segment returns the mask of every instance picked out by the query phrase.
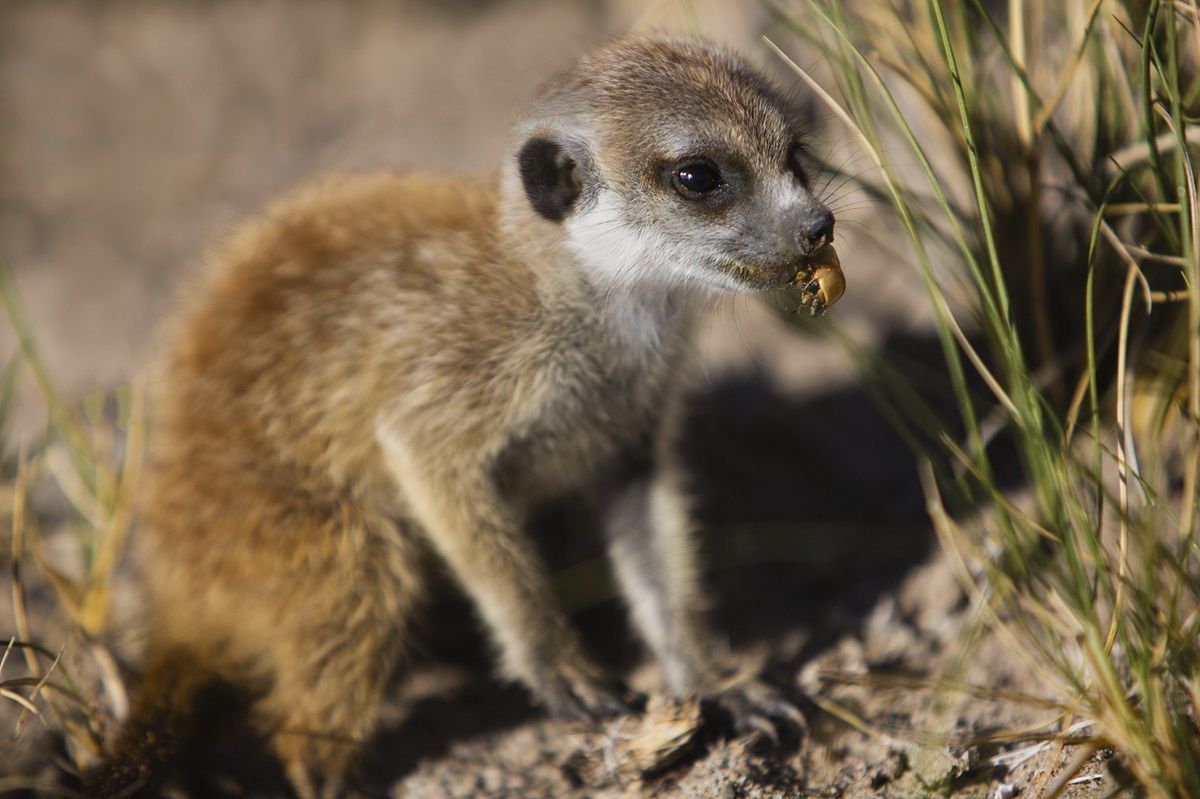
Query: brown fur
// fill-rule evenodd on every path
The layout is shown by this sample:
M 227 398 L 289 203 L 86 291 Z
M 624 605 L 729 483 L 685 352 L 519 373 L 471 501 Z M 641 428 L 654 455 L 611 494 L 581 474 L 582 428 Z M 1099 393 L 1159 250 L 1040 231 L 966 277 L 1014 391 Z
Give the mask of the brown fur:
M 535 502 L 567 490 L 593 485 L 610 499 L 607 540 L 636 624 L 662 664 L 668 689 L 682 695 L 711 691 L 694 559 L 670 453 L 694 307 L 709 295 L 682 288 L 612 295 L 613 284 L 590 282 L 569 243 L 570 227 L 534 212 L 510 164 L 500 175 L 454 178 L 385 174 L 325 179 L 274 206 L 264 220 L 250 223 L 218 253 L 175 324 L 172 344 L 155 377 L 153 446 L 142 511 L 141 556 L 152 602 L 150 663 L 190 661 L 207 673 L 266 686 L 254 712 L 301 797 L 337 795 L 352 755 L 373 731 L 382 690 L 403 655 L 407 628 L 422 599 L 429 557 L 441 558 L 476 605 L 499 651 L 504 670 L 555 712 L 588 716 L 621 710 L 621 697 L 604 682 L 553 599 L 546 576 L 522 527 Z M 541 98 L 518 135 L 591 116 L 603 132 L 593 169 L 611 186 L 650 180 L 628 156 L 649 150 L 634 107 L 649 100 L 656 123 L 679 91 L 701 92 L 704 137 L 726 131 L 726 147 L 759 153 L 773 135 L 786 147 L 792 119 L 760 79 L 732 57 L 694 45 L 634 42 L 611 46 Z M 598 195 L 581 163 L 584 192 L 570 211 L 580 219 Z M 616 465 L 632 456 L 658 468 L 623 476 Z M 139 757 L 131 743 L 113 759 Z M 639 100 L 638 82 L 658 88 Z

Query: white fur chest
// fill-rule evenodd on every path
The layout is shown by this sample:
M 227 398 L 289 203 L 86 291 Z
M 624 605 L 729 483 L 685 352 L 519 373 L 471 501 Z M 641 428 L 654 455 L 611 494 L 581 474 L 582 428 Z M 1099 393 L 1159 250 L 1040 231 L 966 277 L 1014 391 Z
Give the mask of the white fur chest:
M 535 393 L 538 401 L 529 406 L 530 413 L 517 426 L 499 464 L 503 480 L 523 495 L 539 499 L 586 483 L 593 474 L 617 455 L 649 444 L 675 391 L 688 354 L 692 312 L 684 297 L 663 297 L 613 297 L 602 307 L 591 307 L 550 336 L 552 351 L 546 353 Z

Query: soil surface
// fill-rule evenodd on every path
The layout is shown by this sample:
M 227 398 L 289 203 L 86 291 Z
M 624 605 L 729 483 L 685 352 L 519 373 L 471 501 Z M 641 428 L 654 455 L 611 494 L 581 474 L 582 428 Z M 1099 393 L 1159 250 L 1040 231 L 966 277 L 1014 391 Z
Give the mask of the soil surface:
M 733 652 L 792 698 L 809 723 L 805 735 L 784 734 L 775 746 L 731 736 L 718 708 L 651 704 L 645 716 L 617 719 L 599 729 L 555 721 L 532 707 L 523 691 L 491 680 L 472 617 L 452 594 L 427 625 L 427 656 L 397 684 L 395 711 L 363 763 L 363 783 L 373 795 L 405 797 L 1037 797 L 1077 752 L 1030 741 L 1000 745 L 978 743 L 996 729 L 1051 730 L 1059 720 L 1044 709 L 924 687 L 941 673 L 994 692 L 1044 694 L 1017 651 L 987 636 L 959 656 L 978 619 L 933 540 L 911 453 L 855 378 L 850 357 L 828 332 L 835 328 L 876 358 L 937 371 L 938 357 L 921 288 L 883 211 L 830 187 L 849 290 L 827 321 L 797 323 L 750 299 L 733 302 L 703 328 L 706 370 L 685 437 L 707 560 L 714 624 Z M 606 37 L 636 26 L 693 25 L 673 3 L 603 0 L 573 3 L 491 0 L 334 3 L 314 0 L 98 3 L 12 0 L 0 6 L 0 252 L 11 264 L 49 370 L 71 402 L 136 376 L 153 352 L 154 330 L 209 241 L 277 192 L 321 171 L 381 166 L 453 172 L 490 168 L 505 154 L 507 124 L 536 84 Z M 653 697 L 656 673 L 642 664 L 600 568 L 587 558 L 558 565 L 565 598 L 598 654 Z M 233 725 L 215 730 L 177 796 L 285 796 L 281 778 Z M 21 708 L 0 699 L 0 793 L 31 783 L 68 785 L 62 737 L 55 723 L 29 719 L 10 737 Z M 28 566 L 24 578 L 32 636 L 62 657 L 98 708 L 112 708 L 93 652 L 68 626 L 44 579 Z M 693 3 L 700 31 L 738 46 L 786 80 L 757 43 L 772 21 L 759 6 Z M 68 571 L 80 555 L 59 493 L 47 488 L 34 494 L 48 557 Z M 137 589 L 126 569 L 116 587 L 119 620 L 105 640 L 123 662 L 137 665 Z M 4 438 L 9 453 L 44 429 L 44 406 L 24 380 Z M 1113 796 L 1115 768 L 1100 751 L 1077 773 L 1063 797 Z M 849 168 L 856 161 L 837 132 L 817 130 L 815 146 Z M 0 639 L 15 632 L 8 582 L 0 592 Z M 576 524 L 568 507 L 548 515 L 545 525 Z M 0 678 L 19 677 L 22 666 L 14 652 Z M 0 333 L 0 356 L 16 348 L 8 328 Z

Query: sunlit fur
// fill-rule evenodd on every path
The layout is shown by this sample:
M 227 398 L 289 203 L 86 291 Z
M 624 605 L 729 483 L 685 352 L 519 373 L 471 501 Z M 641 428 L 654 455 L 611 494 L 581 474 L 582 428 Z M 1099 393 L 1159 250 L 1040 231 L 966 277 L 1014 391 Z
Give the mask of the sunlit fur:
M 141 779 L 156 730 L 176 730 L 165 717 L 186 705 L 179 669 L 245 684 L 258 693 L 252 720 L 267 736 L 301 797 L 338 796 L 351 758 L 375 728 L 384 684 L 400 664 L 434 559 L 441 560 L 476 606 L 506 675 L 525 684 L 545 707 L 565 715 L 594 716 L 622 709 L 622 699 L 591 663 L 554 597 L 523 525 L 537 503 L 571 489 L 587 489 L 611 509 L 604 523 L 616 576 L 669 690 L 680 695 L 714 691 L 688 518 L 672 456 L 693 320 L 706 299 L 718 293 L 780 284 L 797 268 L 790 216 L 815 202 L 786 166 L 798 129 L 795 112 L 743 61 L 693 42 L 626 40 L 602 49 L 547 86 L 516 129 L 513 152 L 534 132 L 556 137 L 578 157 L 581 195 L 561 222 L 533 211 L 511 158 L 497 175 L 451 178 L 387 174 L 326 178 L 277 203 L 218 249 L 171 324 L 169 342 L 154 377 L 152 450 L 141 504 L 140 559 L 151 601 L 148 669 L 112 759 L 93 779 L 100 792 Z M 745 191 L 721 215 L 697 210 L 660 181 L 658 162 L 714 146 L 736 164 Z

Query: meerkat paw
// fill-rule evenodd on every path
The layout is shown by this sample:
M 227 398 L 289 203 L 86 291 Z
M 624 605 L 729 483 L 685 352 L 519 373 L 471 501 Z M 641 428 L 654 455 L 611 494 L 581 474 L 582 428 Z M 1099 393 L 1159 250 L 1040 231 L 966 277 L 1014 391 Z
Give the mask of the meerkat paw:
M 639 711 L 644 705 L 644 698 L 632 692 L 618 681 L 606 679 L 599 670 L 589 665 L 565 664 L 539 675 L 531 684 L 535 695 L 539 701 L 551 714 L 562 718 L 582 720 L 596 720 Z
M 802 712 L 793 701 L 777 688 L 758 678 L 726 688 L 704 699 L 701 712 L 715 725 L 750 748 L 775 748 L 799 740 L 807 731 L 807 722 Z

